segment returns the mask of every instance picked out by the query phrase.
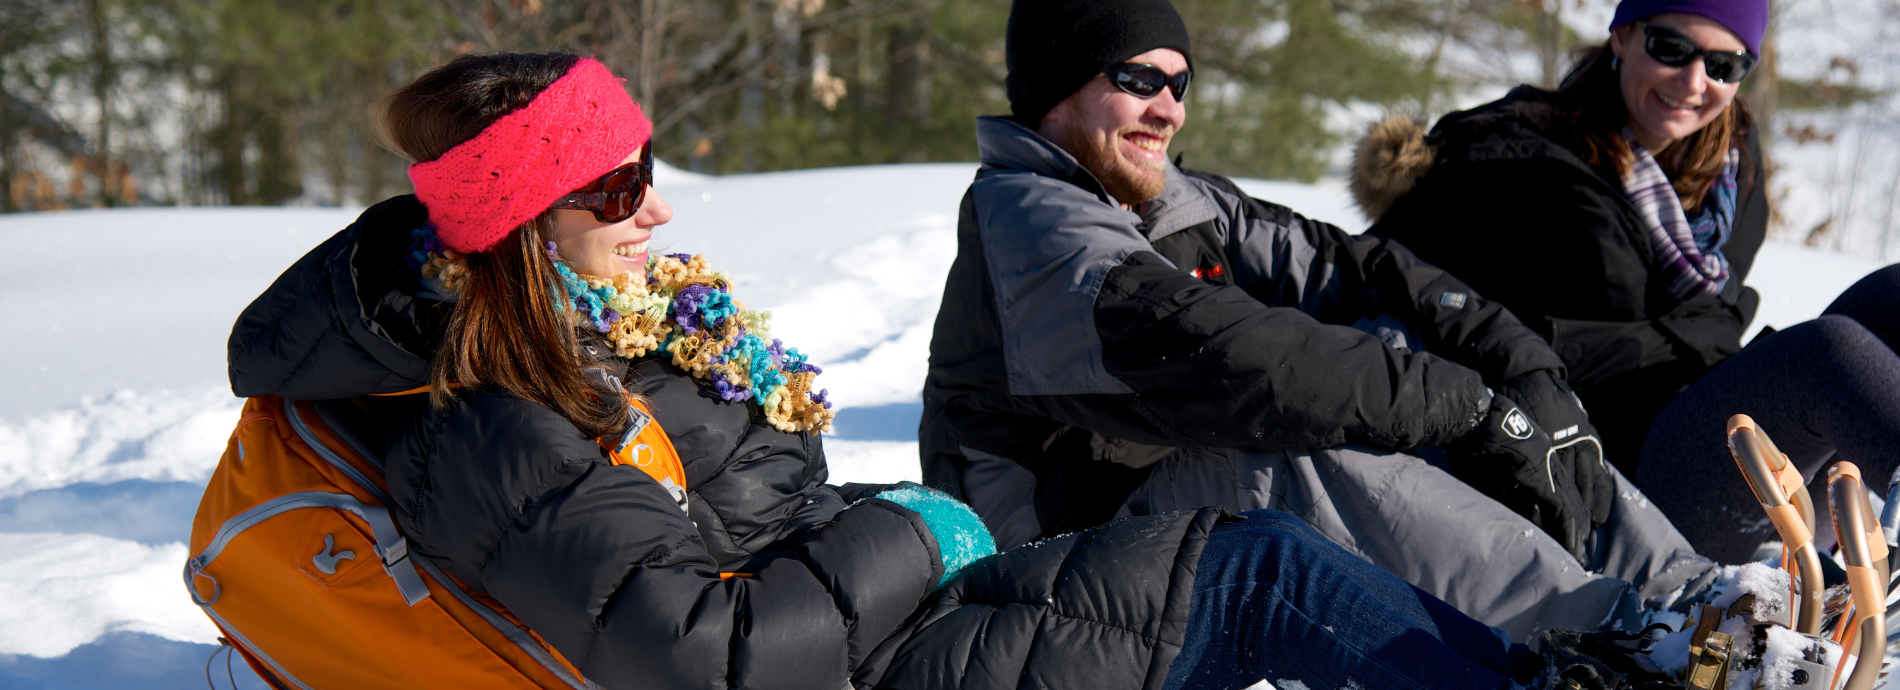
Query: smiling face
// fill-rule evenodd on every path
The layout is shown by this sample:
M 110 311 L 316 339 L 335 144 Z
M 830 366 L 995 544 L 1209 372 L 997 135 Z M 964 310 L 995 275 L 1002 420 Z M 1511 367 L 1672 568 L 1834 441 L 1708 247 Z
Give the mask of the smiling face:
M 558 253 L 579 273 L 604 278 L 615 276 L 623 272 L 645 270 L 649 244 L 654 228 L 671 220 L 672 210 L 655 188 L 649 188 L 639 209 L 633 216 L 617 223 L 604 223 L 596 219 L 590 210 L 558 209 L 553 211 L 553 228 L 549 240 L 554 242 Z M 640 152 L 636 151 L 623 161 L 622 165 L 639 160 Z
M 1164 188 L 1168 145 L 1185 120 L 1185 107 L 1167 90 L 1153 98 L 1143 99 L 1127 93 L 1111 83 L 1105 74 L 1097 74 L 1092 80 L 1053 108 L 1044 118 L 1037 131 L 1069 152 L 1104 185 L 1109 194 L 1128 207 L 1158 196 Z M 1186 57 L 1174 49 L 1160 48 L 1132 57 L 1125 62 L 1151 64 L 1171 75 L 1188 68 Z
M 1628 123 L 1646 149 L 1655 152 L 1699 130 L 1719 117 L 1732 101 L 1739 87 L 1738 83 L 1720 83 L 1708 78 L 1702 59 L 1698 58 L 1681 67 L 1667 66 L 1650 57 L 1645 49 L 1645 34 L 1633 23 L 1617 28 L 1610 45 L 1620 61 L 1619 84 L 1628 113 Z M 1667 28 L 1681 33 L 1702 49 L 1712 51 L 1739 51 L 1747 48 L 1736 35 L 1718 22 L 1700 15 L 1684 14 L 1664 14 L 1643 20 L 1653 26 Z

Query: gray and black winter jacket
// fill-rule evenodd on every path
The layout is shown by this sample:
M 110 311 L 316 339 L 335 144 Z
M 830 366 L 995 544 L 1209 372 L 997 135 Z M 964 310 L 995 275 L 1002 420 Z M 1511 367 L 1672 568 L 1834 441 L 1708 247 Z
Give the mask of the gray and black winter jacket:
M 1246 195 L 1227 178 L 1168 167 L 1165 192 L 1133 211 L 1124 210 L 1070 154 L 1026 127 L 1006 118 L 980 118 L 976 127 L 982 167 L 962 201 L 955 258 L 935 326 L 920 432 L 925 481 L 962 496 L 983 514 L 1002 545 L 1087 527 L 1110 518 L 1155 462 L 1180 448 L 1317 449 L 1355 443 L 1393 450 L 1444 444 L 1474 428 L 1484 388 L 1528 371 L 1563 367 L 1545 343 L 1504 309 L 1394 242 L 1356 236 Z
M 1208 530 L 1226 517 L 1213 509 L 1132 519 L 978 562 L 939 589 L 943 568 L 936 542 L 920 515 L 895 503 L 864 497 L 875 488 L 830 486 L 820 437 L 773 430 L 754 402 L 726 402 L 708 386 L 661 359 L 617 360 L 597 350 L 593 358 L 644 398 L 682 457 L 691 512 L 683 512 L 663 487 L 637 468 L 613 465 L 595 441 L 547 408 L 495 390 L 465 390 L 448 407 L 432 408 L 424 396 L 375 397 L 424 385 L 449 307 L 420 286 L 415 269 L 404 265 L 413 230 L 428 221 L 413 196 L 382 202 L 293 265 L 240 315 L 229 342 L 230 377 L 236 395 L 349 401 L 330 406 L 363 417 L 352 431 L 364 447 L 380 448 L 395 515 L 414 552 L 502 605 L 578 667 L 588 680 L 608 688 L 1013 688 L 1023 685 L 1157 689 L 1182 645 L 1195 571 Z

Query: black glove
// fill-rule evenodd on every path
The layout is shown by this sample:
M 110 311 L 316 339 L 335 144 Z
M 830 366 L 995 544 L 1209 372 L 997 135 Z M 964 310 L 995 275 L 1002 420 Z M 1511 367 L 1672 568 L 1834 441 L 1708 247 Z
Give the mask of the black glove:
M 1608 517 L 1615 485 L 1601 457 L 1600 442 L 1575 396 L 1552 372 L 1541 370 L 1510 380 L 1493 397 L 1489 411 L 1476 429 L 1446 448 L 1453 474 L 1536 524 L 1581 562 L 1590 532 Z
M 1583 505 L 1588 508 L 1592 526 L 1600 525 L 1608 519 L 1616 489 L 1610 466 L 1603 454 L 1600 436 L 1590 421 L 1581 401 L 1562 379 L 1550 370 L 1535 370 L 1505 382 L 1502 390 L 1551 436 L 1553 449 L 1574 471 L 1574 483 Z

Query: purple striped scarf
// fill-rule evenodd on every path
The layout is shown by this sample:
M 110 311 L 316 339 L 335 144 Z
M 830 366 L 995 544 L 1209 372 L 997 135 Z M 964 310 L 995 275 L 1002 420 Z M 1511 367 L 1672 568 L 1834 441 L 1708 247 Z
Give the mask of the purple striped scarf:
M 1735 173 L 1739 158 L 1737 151 L 1731 149 L 1724 172 L 1712 188 L 1695 224 L 1691 224 L 1669 179 L 1649 152 L 1625 129 L 1635 160 L 1623 182 L 1624 190 L 1648 227 L 1652 246 L 1670 294 L 1680 300 L 1719 294 L 1728 279 L 1728 262 L 1719 249 L 1728 241 L 1734 203 Z

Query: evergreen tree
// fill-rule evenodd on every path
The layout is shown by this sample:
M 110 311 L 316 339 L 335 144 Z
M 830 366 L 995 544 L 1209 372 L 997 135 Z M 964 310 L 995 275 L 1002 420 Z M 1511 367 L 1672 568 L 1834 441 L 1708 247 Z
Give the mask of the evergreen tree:
M 974 117 L 1006 113 L 1004 39 L 1009 0 L 0 0 L 0 183 L 36 194 L 9 194 L 7 209 L 47 206 L 13 200 L 45 196 L 51 203 L 362 204 L 407 191 L 403 160 L 378 145 L 370 115 L 377 99 L 433 66 L 468 52 L 568 50 L 597 57 L 629 80 L 627 86 L 655 122 L 655 154 L 673 164 L 705 172 L 728 173 L 895 162 L 974 160 Z M 1575 34 L 1551 31 L 1560 0 L 1175 0 L 1193 36 L 1197 77 L 1174 149 L 1193 167 L 1231 175 L 1306 180 L 1324 174 L 1358 113 L 1398 106 L 1440 109 L 1474 84 L 1518 78 L 1485 73 L 1481 66 L 1570 46 Z

